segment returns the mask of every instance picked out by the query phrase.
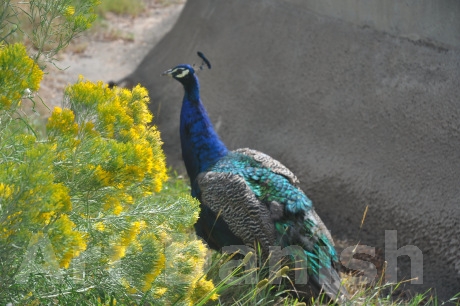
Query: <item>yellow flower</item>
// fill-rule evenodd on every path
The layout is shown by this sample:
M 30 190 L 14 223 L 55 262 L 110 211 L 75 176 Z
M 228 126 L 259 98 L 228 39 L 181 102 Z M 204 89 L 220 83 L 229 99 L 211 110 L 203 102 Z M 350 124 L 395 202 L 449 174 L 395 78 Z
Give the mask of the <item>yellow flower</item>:
M 105 230 L 105 226 L 103 222 L 98 222 L 94 224 L 94 228 L 99 231 L 101 232 Z
M 12 44 L 0 49 L 0 80 L 2 80 L 0 95 L 0 109 L 10 109 L 13 105 L 18 106 L 21 98 L 27 91 L 37 91 L 39 88 L 40 82 L 43 76 L 43 72 L 39 67 L 28 55 L 25 46 L 21 44 Z
M 128 230 L 123 232 L 121 242 L 121 244 L 126 245 L 126 246 L 136 239 L 137 235 L 140 233 L 141 229 L 141 222 L 139 221 L 134 221 L 131 226 Z
M 104 200 L 103 209 L 106 211 L 111 211 L 114 213 L 112 214 L 118 215 L 123 211 L 123 207 L 120 201 L 120 198 L 118 197 L 110 196 L 106 196 Z
M 121 281 L 121 283 L 123 286 L 124 287 L 127 289 L 129 289 L 131 286 L 128 281 L 124 278 L 122 278 Z
M 61 215 L 52 225 L 52 226 L 48 232 L 50 239 L 52 242 L 55 253 L 61 267 L 64 268 L 68 268 L 72 259 L 80 255 L 80 252 L 86 250 L 86 240 L 83 233 L 74 230 L 75 225 L 66 214 L 61 214 Z
M 154 297 L 158 299 L 162 297 L 167 291 L 168 289 L 165 287 L 159 287 L 154 289 Z
M 64 109 L 64 110 L 59 107 L 55 107 L 55 108 L 52 114 L 48 119 L 47 128 L 48 132 L 54 135 L 58 135 L 76 137 L 78 130 L 78 124 L 74 122 L 75 118 L 74 113 L 68 109 Z
M 71 209 L 71 202 L 68 188 L 61 183 L 58 183 L 53 185 L 53 193 L 50 198 L 54 203 L 55 207 L 59 209 L 59 211 L 70 211 Z
M 50 223 L 51 219 L 55 214 L 54 212 L 45 212 L 47 213 L 42 213 L 40 214 L 40 218 L 42 219 L 44 224 L 47 225 Z
M 73 16 L 75 12 L 75 7 L 73 6 L 68 6 L 65 10 L 64 15 L 67 17 Z
M 94 123 L 90 121 L 88 122 L 84 122 L 82 129 L 84 136 L 90 137 L 94 137 L 99 136 L 99 134 L 95 129 Z
M 113 262 L 117 261 L 125 256 L 126 252 L 126 246 L 122 245 L 114 245 L 112 248 L 112 252 L 111 261 Z
M 4 109 L 9 109 L 12 103 L 12 100 L 8 99 L 9 98 L 3 95 L 0 95 L 0 106 L 3 106 Z
M 103 186 L 108 186 L 112 184 L 112 176 L 111 172 L 107 171 L 106 171 L 103 169 L 102 169 L 101 165 L 97 165 L 94 171 L 95 171 L 95 175 L 100 182 Z
M 192 291 L 190 295 L 190 299 L 191 301 L 190 305 L 195 305 L 203 298 L 209 293 L 213 291 L 215 289 L 214 285 L 212 281 L 208 280 L 203 276 L 204 277 L 199 277 L 199 278 L 194 284 L 192 287 Z M 218 296 L 217 293 L 213 293 L 210 298 L 212 300 L 217 300 Z
M 117 201 L 116 205 L 113 210 L 114 215 L 120 215 L 120 214 L 123 210 L 123 206 L 118 202 Z
M 1 199 L 1 198 L 6 199 L 8 199 L 13 194 L 14 190 L 14 185 L 10 185 L 2 183 L 0 183 L 0 201 Z
M 81 31 L 83 31 L 90 28 L 91 26 L 91 22 L 92 20 L 84 16 L 80 15 L 77 15 L 74 20 L 75 28 L 77 28 Z
M 163 270 L 165 267 L 165 263 L 166 259 L 164 255 L 165 254 L 160 254 L 158 261 L 155 264 L 153 268 L 150 272 L 145 275 L 144 280 L 144 285 L 142 289 L 142 291 L 146 292 L 147 291 L 152 287 L 152 283 Z M 165 289 L 165 291 L 163 293 L 167 291 Z

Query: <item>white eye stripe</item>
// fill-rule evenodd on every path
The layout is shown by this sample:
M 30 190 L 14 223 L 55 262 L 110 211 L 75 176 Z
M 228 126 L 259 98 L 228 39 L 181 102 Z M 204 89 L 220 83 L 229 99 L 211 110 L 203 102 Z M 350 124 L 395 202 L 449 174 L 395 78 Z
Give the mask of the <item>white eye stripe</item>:
M 182 78 L 186 76 L 187 74 L 188 76 L 189 70 L 187 69 L 183 69 L 183 71 L 179 74 L 175 75 L 176 78 Z

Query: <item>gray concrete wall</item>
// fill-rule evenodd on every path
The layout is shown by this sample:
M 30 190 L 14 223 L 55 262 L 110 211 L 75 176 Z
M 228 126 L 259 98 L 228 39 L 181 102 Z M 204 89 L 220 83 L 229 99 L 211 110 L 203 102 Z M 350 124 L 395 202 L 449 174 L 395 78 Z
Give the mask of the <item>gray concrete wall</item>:
M 449 46 L 460 47 L 460 2 L 457 0 L 284 0 L 299 5 L 300 5 L 318 14 L 335 18 L 358 25 L 369 26 L 375 29 L 389 33 L 396 36 L 405 37 L 415 41 L 427 41 Z
M 449 298 L 460 290 L 460 50 L 452 44 L 411 40 L 370 27 L 347 22 L 333 2 L 265 0 L 192 0 L 187 3 L 175 27 L 146 57 L 135 72 L 126 79 L 133 84 L 141 83 L 149 89 L 155 121 L 161 131 L 169 164 L 180 170 L 179 113 L 183 92 L 179 83 L 159 76 L 161 72 L 179 63 L 200 63 L 195 51 L 203 51 L 213 64 L 213 69 L 200 72 L 203 100 L 221 136 L 230 148 L 249 147 L 263 151 L 284 163 L 297 174 L 305 191 L 314 202 L 318 212 L 335 237 L 360 241 L 370 246 L 385 247 L 385 230 L 397 230 L 397 246 L 414 245 L 423 253 L 423 285 L 413 285 L 413 289 L 421 292 L 432 286 L 442 298 Z M 378 20 L 363 13 L 363 1 L 346 1 L 355 3 L 358 18 L 379 24 Z M 399 279 L 411 277 L 409 262 L 402 257 L 399 268 Z M 412 4 L 412 12 L 427 11 L 415 4 L 428 5 L 426 1 L 400 1 Z M 369 209 L 363 229 L 359 230 L 362 215 L 367 205 Z M 459 22 L 456 18 L 447 32 L 454 33 Z M 393 11 L 387 7 L 388 17 Z M 317 13 L 328 9 L 328 14 Z

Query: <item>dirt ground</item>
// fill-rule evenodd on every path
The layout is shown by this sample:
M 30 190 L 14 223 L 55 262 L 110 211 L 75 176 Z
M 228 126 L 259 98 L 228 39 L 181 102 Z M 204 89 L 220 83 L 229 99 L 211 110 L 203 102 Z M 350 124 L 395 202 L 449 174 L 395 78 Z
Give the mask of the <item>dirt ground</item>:
M 38 94 L 51 110 L 62 103 L 64 90 L 67 85 L 75 83 L 80 74 L 89 81 L 115 81 L 122 78 L 132 72 L 138 65 L 147 53 L 172 27 L 179 16 L 186 0 L 173 1 L 166 5 L 153 0 L 146 3 L 146 10 L 137 17 L 108 14 L 102 25 L 97 25 L 95 29 L 76 39 L 64 50 L 58 56 L 58 61 L 47 66 L 48 71 L 43 80 Z M 44 107 L 39 107 L 38 111 L 46 118 L 51 112 Z

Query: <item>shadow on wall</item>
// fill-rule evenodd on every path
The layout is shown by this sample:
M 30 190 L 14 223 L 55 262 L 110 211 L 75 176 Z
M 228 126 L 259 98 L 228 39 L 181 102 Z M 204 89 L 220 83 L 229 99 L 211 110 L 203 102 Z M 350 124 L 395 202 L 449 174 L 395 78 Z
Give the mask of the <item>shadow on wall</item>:
M 458 186 L 460 174 L 460 109 L 458 105 L 460 73 L 459 19 L 452 20 L 453 13 L 460 17 L 460 1 L 445 1 L 445 8 L 431 1 L 371 1 L 347 0 L 342 9 L 337 7 L 338 1 L 311 1 L 289 0 L 225 1 L 197 0 L 188 1 L 175 27 L 146 57 L 134 73 L 124 80 L 134 84 L 141 83 L 150 90 L 155 123 L 161 130 L 169 165 L 182 170 L 179 136 L 179 111 L 183 93 L 179 83 L 162 78 L 159 73 L 180 63 L 200 63 L 195 51 L 203 51 L 211 61 L 214 69 L 200 73 L 202 99 L 225 143 L 232 149 L 247 147 L 260 150 L 279 160 L 295 172 L 301 181 L 303 188 L 314 202 L 319 214 L 335 237 L 343 239 L 361 239 L 361 243 L 385 249 L 385 231 L 397 230 L 397 251 L 407 245 L 416 246 L 423 255 L 423 284 L 413 284 L 411 288 L 421 293 L 433 286 L 440 298 L 448 299 L 460 289 L 460 205 L 460 190 Z M 420 19 L 404 16 L 404 12 L 429 12 L 429 5 L 435 5 L 438 27 L 434 28 Z M 401 258 L 398 267 L 398 280 L 410 278 L 410 262 Z M 363 230 L 358 231 L 365 206 L 369 207 Z M 390 21 L 379 24 L 380 5 Z M 357 17 L 350 14 L 359 5 Z M 450 41 L 449 33 L 457 35 Z

